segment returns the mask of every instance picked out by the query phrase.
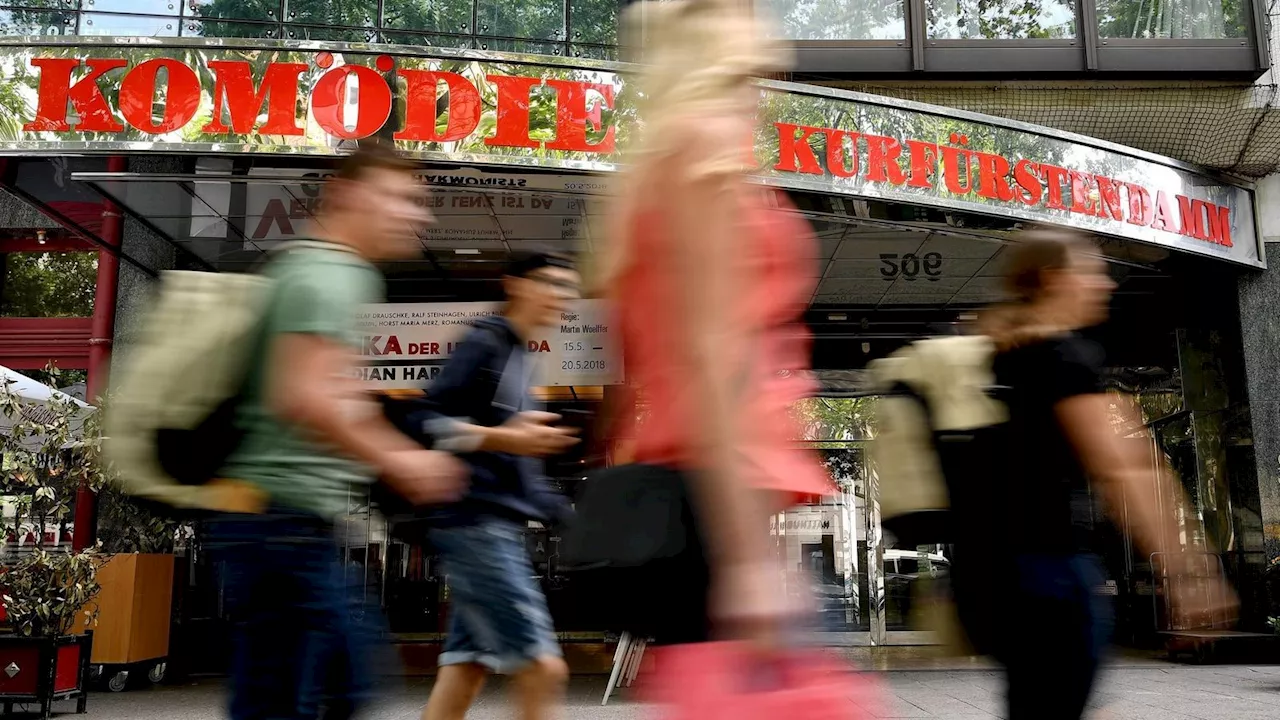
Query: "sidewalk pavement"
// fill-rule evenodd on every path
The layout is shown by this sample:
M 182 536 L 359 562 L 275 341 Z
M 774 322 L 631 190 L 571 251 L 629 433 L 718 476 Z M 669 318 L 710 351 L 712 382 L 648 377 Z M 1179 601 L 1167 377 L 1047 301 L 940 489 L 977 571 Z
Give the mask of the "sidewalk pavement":
M 1155 663 L 1124 663 L 1110 668 L 1094 697 L 1092 720 L 1275 720 L 1280 717 L 1280 666 L 1186 666 Z M 990 720 L 1003 717 L 1002 680 L 997 672 L 985 669 L 915 670 L 870 673 L 887 690 L 888 699 L 878 718 L 934 718 L 948 720 Z M 73 716 L 71 704 L 60 708 L 64 720 L 81 717 L 91 720 L 225 720 L 223 682 L 205 679 L 188 685 L 145 688 L 114 694 L 97 693 L 90 698 L 88 716 Z M 563 720 L 640 720 L 654 717 L 644 706 L 617 694 L 607 707 L 600 706 L 606 679 L 592 677 L 575 679 L 571 685 Z M 411 680 L 366 715 L 371 720 L 418 720 L 430 687 L 430 679 Z M 488 688 L 468 718 L 474 720 L 495 720 L 513 717 L 499 682 Z M 850 718 L 862 719 L 851 699 Z

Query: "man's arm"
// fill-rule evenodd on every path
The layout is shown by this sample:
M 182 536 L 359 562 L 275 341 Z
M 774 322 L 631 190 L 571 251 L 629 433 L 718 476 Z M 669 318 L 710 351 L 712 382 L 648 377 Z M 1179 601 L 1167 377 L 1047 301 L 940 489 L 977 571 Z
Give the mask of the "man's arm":
M 488 390 L 479 388 L 478 383 L 490 381 L 482 373 L 497 361 L 496 354 L 502 350 L 487 331 L 476 328 L 459 344 L 428 392 L 429 409 L 414 417 L 422 422 L 426 432 L 435 437 L 435 448 L 452 452 L 491 452 L 531 456 L 543 456 L 561 452 L 573 443 L 571 431 L 549 426 L 559 417 L 548 413 L 519 413 L 502 426 L 490 427 L 476 424 L 471 416 L 482 410 L 473 403 L 492 401 Z
M 422 450 L 418 444 L 395 429 L 362 391 L 350 379 L 351 351 L 339 341 L 319 334 L 286 333 L 276 338 L 270 353 L 268 383 L 268 406 L 277 417 L 308 432 L 317 439 L 368 465 L 405 498 L 420 504 L 455 500 L 461 489 L 462 468 L 449 455 Z

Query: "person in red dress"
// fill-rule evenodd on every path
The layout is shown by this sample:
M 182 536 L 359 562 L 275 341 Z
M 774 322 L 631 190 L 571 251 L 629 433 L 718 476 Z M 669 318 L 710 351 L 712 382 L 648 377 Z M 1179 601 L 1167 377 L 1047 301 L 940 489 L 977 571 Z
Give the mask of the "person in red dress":
M 760 93 L 751 78 L 783 68 L 787 57 L 743 6 L 730 0 L 646 2 L 630 9 L 633 18 L 643 15 L 644 39 L 629 46 L 640 52 L 639 113 L 643 126 L 624 155 L 625 168 L 605 216 L 611 224 L 597 253 L 596 289 L 616 308 L 629 384 L 645 402 L 645 421 L 619 433 L 631 440 L 630 460 L 687 471 L 704 539 L 709 581 L 706 595 L 696 599 L 703 622 L 686 623 L 667 640 L 676 643 L 708 640 L 711 622 L 749 636 L 772 633 L 789 612 L 780 566 L 769 536 L 769 518 L 805 497 L 829 493 L 834 488 L 815 457 L 794 445 L 801 432 L 792 422 L 791 406 L 814 390 L 808 375 L 810 339 L 802 321 L 817 275 L 810 266 L 812 231 L 783 194 L 748 183 Z

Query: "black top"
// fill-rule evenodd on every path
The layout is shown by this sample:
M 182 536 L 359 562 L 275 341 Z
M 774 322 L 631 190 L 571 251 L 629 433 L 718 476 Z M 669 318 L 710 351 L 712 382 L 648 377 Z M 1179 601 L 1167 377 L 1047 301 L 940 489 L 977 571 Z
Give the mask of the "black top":
M 1072 333 L 1000 353 L 993 364 L 998 394 L 1009 410 L 1005 477 L 1000 481 L 1007 503 L 1002 514 L 1007 518 L 1007 541 L 1021 553 L 1059 554 L 1080 552 L 1089 549 L 1089 505 L 1086 474 L 1056 415 L 1055 408 L 1062 399 L 1105 391 L 1100 377 L 1105 354 L 1100 346 Z

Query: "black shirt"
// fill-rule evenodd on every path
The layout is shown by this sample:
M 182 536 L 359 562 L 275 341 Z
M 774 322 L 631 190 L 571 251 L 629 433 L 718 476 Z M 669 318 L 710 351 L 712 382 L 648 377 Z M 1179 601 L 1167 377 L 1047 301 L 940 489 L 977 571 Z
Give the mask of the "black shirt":
M 993 364 L 998 394 L 1009 410 L 1006 463 L 1000 481 L 1002 486 L 1004 525 L 1011 548 L 1020 554 L 1061 554 L 1087 551 L 1089 544 L 1089 505 L 1087 479 L 1082 464 L 1066 436 L 1055 411 L 1058 403 L 1071 397 L 1104 392 L 1101 377 L 1104 354 L 1100 346 L 1077 335 L 1067 334 L 1000 353 Z

